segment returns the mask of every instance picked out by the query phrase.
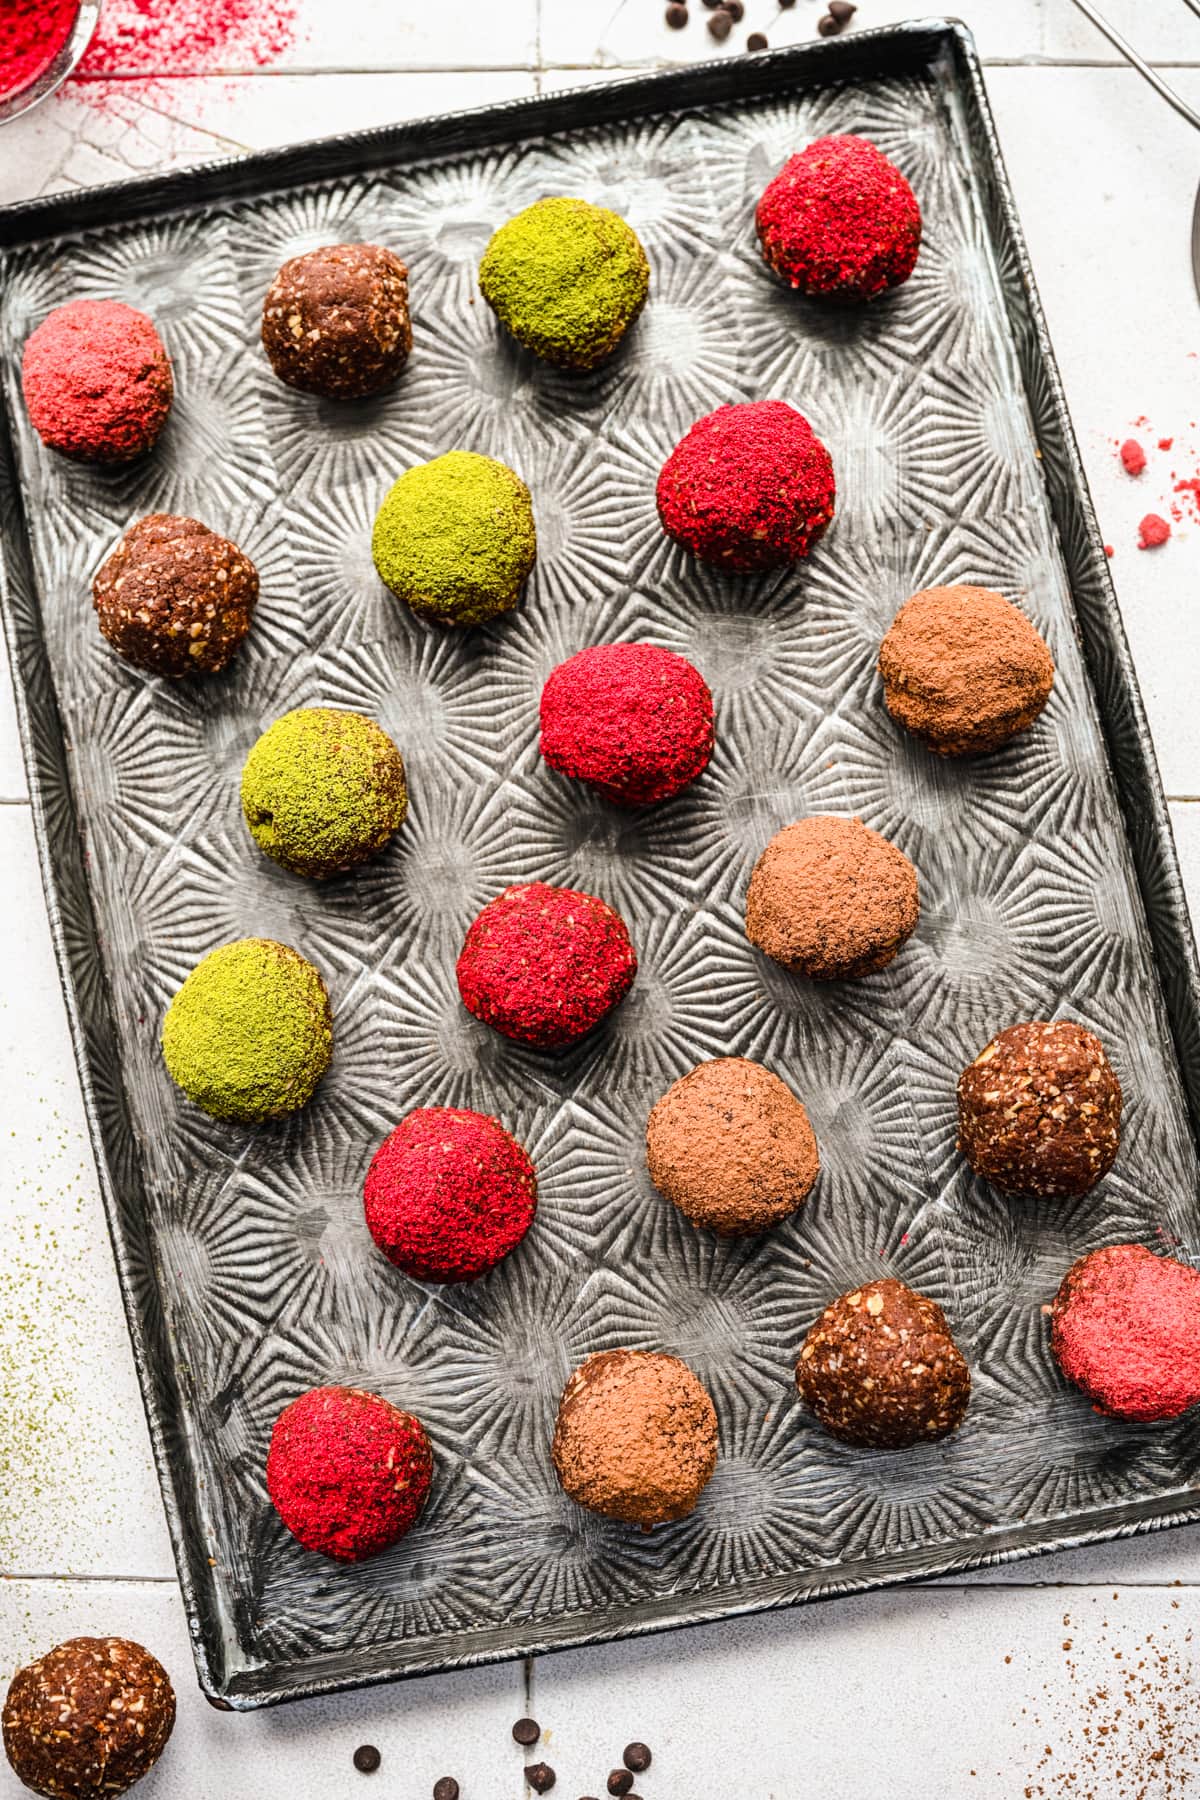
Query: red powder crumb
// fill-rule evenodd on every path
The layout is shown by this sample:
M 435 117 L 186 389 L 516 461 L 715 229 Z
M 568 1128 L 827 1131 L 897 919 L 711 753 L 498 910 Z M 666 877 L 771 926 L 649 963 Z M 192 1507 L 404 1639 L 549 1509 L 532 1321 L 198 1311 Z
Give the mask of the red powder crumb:
M 562 1050 L 589 1032 L 627 993 L 637 972 L 637 957 L 624 922 L 609 905 L 589 894 L 536 882 L 511 886 L 486 906 L 469 927 L 457 965 L 457 978 L 462 1002 L 472 1014 L 504 1035 L 537 1049 Z
M 70 37 L 79 11 L 79 0 L 0 0 L 0 100 L 25 91 L 48 68 Z
M 168 416 L 174 393 L 171 364 L 152 321 L 137 310 L 113 300 L 78 300 L 55 310 L 33 331 L 25 346 L 22 369 L 23 392 L 31 421 L 46 445 L 73 459 L 106 463 L 127 462 L 151 448 Z
M 1167 451 L 1171 449 L 1174 441 L 1172 437 L 1163 437 L 1158 440 L 1157 448 L 1161 451 Z
M 1105 543 L 1104 548 L 1105 557 L 1112 558 L 1115 553 L 1113 545 Z
M 864 138 L 850 135 L 819 138 L 801 153 L 792 156 L 763 192 L 755 218 L 765 261 L 787 282 L 807 295 L 867 300 L 905 282 L 913 271 L 921 240 L 922 222 L 918 203 L 908 182 L 892 162 Z
M 1176 482 L 1174 491 L 1184 496 L 1185 501 L 1199 517 L 1200 515 L 1200 477 L 1194 476 Z M 1173 509 L 1177 517 L 1183 516 L 1177 509 Z
M 801 414 L 781 400 L 725 405 L 699 420 L 675 447 L 660 473 L 657 489 L 658 512 L 665 532 L 702 560 L 740 572 L 782 567 L 807 555 L 833 518 L 836 487 L 830 454 Z
M 387 1549 L 410 1529 L 419 1515 L 430 1487 L 433 1453 L 421 1422 L 379 1396 L 356 1388 L 329 1386 L 310 1390 L 286 1406 L 275 1422 L 265 1475 L 270 1498 L 284 1525 L 304 1547 L 342 1561 L 357 1562 Z
M 173 76 L 265 66 L 278 58 L 290 45 L 295 35 L 295 0 L 105 0 L 98 28 L 77 72 L 83 78 L 115 75 Z
M 1138 548 L 1143 550 L 1160 546 L 1166 542 L 1170 536 L 1170 524 L 1158 514 L 1148 514 L 1141 521 L 1139 527 Z
M 1121 1244 L 1096 1251 L 1078 1260 L 1065 1276 L 1052 1305 L 1052 1349 L 1065 1375 L 1091 1397 L 1099 1413 L 1141 1421 L 1172 1419 L 1200 1401 L 1200 1271 L 1173 1259 L 1158 1257 L 1140 1244 Z
M 376 1245 L 391 1262 L 413 1278 L 441 1283 L 470 1281 L 490 1270 L 520 1243 L 532 1223 L 536 1206 L 536 1170 L 524 1149 L 493 1118 L 468 1110 L 436 1107 L 412 1110 L 382 1143 L 371 1164 L 363 1190 L 366 1221 Z
M 674 795 L 699 775 L 709 761 L 713 743 L 713 707 L 711 693 L 698 671 L 685 658 L 653 645 L 634 643 L 587 648 L 558 666 L 547 680 L 541 698 L 541 754 L 550 766 L 562 774 L 588 781 L 613 803 L 641 807 Z
M 1120 457 L 1125 470 L 1130 476 L 1139 476 L 1146 468 L 1146 457 L 1141 445 L 1137 440 L 1130 438 L 1120 445 Z

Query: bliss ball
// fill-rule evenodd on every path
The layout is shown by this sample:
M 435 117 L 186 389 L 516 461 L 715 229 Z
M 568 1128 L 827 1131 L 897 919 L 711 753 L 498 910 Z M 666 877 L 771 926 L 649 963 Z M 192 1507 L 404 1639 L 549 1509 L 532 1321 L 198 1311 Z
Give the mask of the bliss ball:
M 156 1658 L 136 1642 L 116 1637 L 79 1637 L 65 1641 L 16 1673 L 9 1687 L 2 1714 L 3 1742 L 12 1770 L 27 1789 L 55 1800 L 95 1800 L 124 1794 L 152 1770 L 171 1736 L 177 1711 L 170 1677 Z
M 364 1188 L 365 1221 L 376 1244 L 390 1262 L 414 1278 L 443 1284 L 470 1281 L 488 1272 L 522 1241 L 534 1218 L 537 1194 L 536 1170 L 526 1151 L 495 1119 L 472 1111 L 445 1107 L 423 1107 L 410 1112 L 383 1142 L 372 1160 Z
M 373 244 L 351 243 L 322 247 L 283 263 L 264 300 L 261 332 L 264 349 L 276 375 L 287 385 L 304 392 L 334 399 L 357 399 L 377 394 L 392 384 L 404 368 L 413 344 L 407 293 L 407 267 L 392 251 Z
M 577 370 L 590 370 L 611 355 L 645 304 L 649 285 L 649 265 L 640 241 L 629 225 L 614 212 L 578 198 L 550 197 L 534 203 L 497 230 L 487 246 L 479 270 L 480 290 L 504 327 L 518 342 L 549 363 Z
M 674 1356 L 622 1348 L 593 1355 L 571 1375 L 562 1393 L 552 1447 L 553 1464 L 564 1491 L 579 1504 L 596 1513 L 645 1528 L 691 1514 L 715 1469 L 718 1445 L 717 1417 L 710 1395 L 689 1367 Z
M 421 1421 L 372 1392 L 345 1386 L 324 1386 L 307 1391 L 283 1409 L 274 1424 L 266 1469 L 268 1496 L 285 1527 L 304 1548 L 343 1562 L 360 1562 L 387 1549 L 411 1529 L 425 1504 L 432 1478 L 432 1450 Z
M 657 509 L 666 534 L 704 562 L 741 574 L 783 567 L 805 558 L 832 521 L 837 490 L 829 452 L 800 413 L 781 400 L 724 405 L 695 423 L 670 454 L 657 483 Z
M 637 956 L 621 915 L 600 899 L 581 892 L 537 882 L 508 887 L 479 913 L 468 930 L 457 964 L 457 979 L 462 1002 L 471 1013 L 503 1035 L 539 1050 L 560 1051 L 585 1036 L 625 997 L 637 972 Z
M 290 871 L 319 880 L 356 867 L 380 851 L 404 821 L 408 803 L 404 765 L 395 743 L 374 721 L 361 715 L 329 708 L 301 708 L 283 715 L 260 736 L 245 762 L 240 790 L 246 824 L 260 849 Z
M 74 460 L 106 464 L 124 464 L 150 451 L 165 424 L 175 394 L 171 364 L 153 322 L 138 310 L 113 300 L 79 300 L 54 310 L 34 331 L 25 344 L 22 367 L 22 387 L 31 422 L 45 445 Z
M 372 548 L 375 565 L 385 584 L 418 615 L 452 626 L 473 627 L 514 608 L 535 562 L 537 542 L 530 492 L 522 480 L 502 462 L 471 452 L 453 451 L 406 471 L 389 490 L 375 520 Z
M 919 917 L 918 877 L 909 859 L 895 846 L 857 819 L 817 814 L 782 829 L 769 842 L 753 869 L 746 902 L 746 932 L 752 944 L 793 972 L 819 980 L 843 980 L 875 973 L 887 966 L 914 931 Z
M 1005 1192 L 1051 1197 L 1086 1194 L 1112 1168 L 1120 1143 L 1121 1087 L 1100 1040 L 1077 1022 L 1032 1022 L 1016 1024 L 1000 1032 L 962 1073 L 958 1083 L 958 1148 L 975 1172 Z
M 193 970 L 171 1002 L 162 1027 L 162 1050 L 170 1077 L 192 1101 L 216 1118 L 250 1124 L 285 1116 L 306 1105 L 330 1062 L 333 1042 L 331 1007 L 325 984 L 315 967 L 291 947 L 267 939 L 247 937 L 212 951 Z
M 698 671 L 685 658 L 650 644 L 612 644 L 583 650 L 558 666 L 547 680 L 541 698 L 541 756 L 557 772 L 586 781 L 616 805 L 640 807 L 669 798 L 692 782 L 708 764 L 713 744 L 713 706 L 711 693 Z
M 994 591 L 965 584 L 919 591 L 902 606 L 881 644 L 878 662 L 887 708 L 894 719 L 942 756 L 961 756 L 994 751 L 1033 723 L 1048 700 L 1054 680 L 1054 661 L 1044 640 L 1020 609 Z
M 797 1389 L 825 1431 L 847 1443 L 875 1448 L 901 1448 L 941 1439 L 957 1429 L 966 1413 L 971 1385 L 969 1369 L 953 1338 L 941 1307 L 897 1280 L 884 1277 L 843 1295 L 825 1309 L 806 1337 L 796 1367 Z
M 93 601 L 102 635 L 129 664 L 152 673 L 179 679 L 194 672 L 217 673 L 228 664 L 249 630 L 260 587 L 255 565 L 232 543 L 193 518 L 153 513 L 129 527 L 100 567 L 93 581 Z
M 650 1112 L 646 1135 L 648 1169 L 655 1187 L 695 1225 L 728 1237 L 762 1233 L 797 1211 L 813 1187 L 820 1169 L 817 1143 L 804 1106 L 780 1078 L 758 1063 L 730 1056 L 700 1063 L 664 1093 Z
M 806 295 L 852 301 L 871 299 L 906 282 L 915 266 L 922 235 L 921 213 L 914 192 L 896 166 L 872 144 L 860 137 L 848 135 L 820 138 L 799 154 L 793 155 L 766 188 L 757 207 L 756 224 L 765 262 L 785 282 Z
M 1125 1243 L 1101 1249 L 1080 1258 L 1065 1275 L 1051 1307 L 1053 1352 L 1065 1376 L 1091 1398 L 1097 1411 L 1110 1416 L 1145 1422 L 1173 1419 L 1200 1402 L 1200 1271 L 1172 1258 L 1156 1256 L 1142 1244 Z

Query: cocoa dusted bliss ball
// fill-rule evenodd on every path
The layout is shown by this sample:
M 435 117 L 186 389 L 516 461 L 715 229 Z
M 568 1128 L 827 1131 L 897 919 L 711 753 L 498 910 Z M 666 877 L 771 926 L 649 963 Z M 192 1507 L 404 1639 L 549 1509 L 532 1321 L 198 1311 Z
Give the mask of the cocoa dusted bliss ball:
M 347 243 L 320 248 L 285 262 L 263 300 L 262 343 L 275 374 L 286 384 L 301 391 L 333 399 L 364 399 L 390 386 L 403 370 L 412 347 L 406 265 L 390 250 L 373 244 Z
M 825 1431 L 849 1444 L 880 1448 L 901 1448 L 946 1437 L 961 1424 L 969 1401 L 971 1375 L 939 1305 L 893 1278 L 882 1278 L 844 1294 L 828 1306 L 806 1336 L 796 1367 L 797 1388 Z
M 1112 1168 L 1120 1145 L 1121 1086 L 1099 1039 L 1075 1021 L 1033 1022 L 1018 1023 L 999 1033 L 961 1074 L 958 1084 L 959 1149 L 975 1172 L 1006 1192 L 1050 1197 L 1080 1195 L 1089 1191 Z
M 746 901 L 746 932 L 752 944 L 793 972 L 819 980 L 851 979 L 878 972 L 888 965 L 914 931 L 920 914 L 916 870 L 898 848 L 855 818 L 817 814 L 784 828 L 767 844 L 752 873 Z
M 552 1448 L 554 1467 L 565 1492 L 580 1505 L 605 1516 L 646 1528 L 691 1514 L 715 1469 L 718 1445 L 717 1416 L 710 1396 L 692 1370 L 675 1356 L 622 1348 L 593 1355 L 572 1374 L 562 1393 Z
M 79 1637 L 63 1642 L 15 1674 L 4 1703 L 2 1721 L 4 1747 L 13 1772 L 30 1791 L 57 1800 L 105 1800 L 125 1793 L 153 1769 L 172 1734 L 177 1709 L 171 1680 L 157 1659 L 137 1643 L 118 1637 Z
M 129 528 L 99 568 L 93 582 L 93 600 L 101 632 L 123 659 L 143 671 L 174 678 L 223 670 L 249 631 L 260 586 L 254 564 L 232 543 L 193 518 L 152 513 Z

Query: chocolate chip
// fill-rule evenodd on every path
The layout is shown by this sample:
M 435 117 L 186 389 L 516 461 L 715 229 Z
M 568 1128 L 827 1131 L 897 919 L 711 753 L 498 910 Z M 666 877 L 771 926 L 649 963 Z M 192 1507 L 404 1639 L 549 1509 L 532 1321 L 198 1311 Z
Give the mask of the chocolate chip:
M 527 1747 L 537 1742 L 541 1733 L 541 1728 L 537 1721 L 529 1717 L 523 1717 L 512 1726 L 512 1736 L 516 1743 Z
M 723 5 L 723 0 L 703 0 L 703 4 L 710 10 L 714 10 Z
M 848 23 L 857 11 L 857 6 L 850 0 L 829 0 L 828 13 L 840 26 Z
M 669 27 L 676 30 L 683 29 L 689 22 L 688 8 L 677 0 L 666 7 L 665 16 L 666 22 Z
M 627 1769 L 613 1769 L 607 1780 L 607 1790 L 610 1795 L 618 1797 L 628 1795 L 633 1785 L 633 1776 Z
M 751 52 L 758 52 L 767 50 L 769 46 L 767 37 L 762 32 L 754 32 L 749 35 L 746 44 L 746 49 Z
M 529 1786 L 538 1794 L 544 1794 L 554 1787 L 556 1780 L 556 1773 L 548 1764 L 540 1763 L 525 1768 L 525 1779 Z
M 708 22 L 708 33 L 719 42 L 723 41 L 729 36 L 733 26 L 733 21 L 729 14 L 723 8 L 712 14 Z
M 648 1746 L 638 1740 L 627 1745 L 623 1753 L 623 1761 L 626 1768 L 635 1773 L 645 1772 L 650 1766 L 652 1761 L 652 1755 Z
M 828 12 L 819 18 L 816 29 L 819 35 L 823 37 L 829 37 L 840 34 L 842 27 Z
M 366 1774 L 374 1773 L 379 1769 L 382 1759 L 379 1749 L 373 1745 L 365 1744 L 358 1747 L 353 1754 L 353 1766 L 360 1772 Z
M 444 1776 L 437 1781 L 433 1789 L 433 1800 L 459 1800 L 459 1785 L 454 1777 Z
M 723 0 L 723 10 L 727 12 L 735 23 L 740 23 L 744 16 L 745 8 L 742 0 Z

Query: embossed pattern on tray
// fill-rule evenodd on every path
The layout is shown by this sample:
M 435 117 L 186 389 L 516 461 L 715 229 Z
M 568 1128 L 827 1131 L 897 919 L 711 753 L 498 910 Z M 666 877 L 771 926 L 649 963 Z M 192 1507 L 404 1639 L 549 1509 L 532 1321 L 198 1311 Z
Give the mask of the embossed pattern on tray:
M 946 65 L 908 76 L 637 121 L 84 234 L 9 257 L 2 346 L 36 592 L 82 831 L 115 1036 L 89 1044 L 115 1120 L 118 1065 L 134 1133 L 116 1178 L 145 1208 L 146 1267 L 124 1266 L 126 1286 L 169 1343 L 177 1394 L 166 1453 L 197 1511 L 209 1682 L 332 1685 L 379 1667 L 423 1669 L 954 1564 L 1002 1541 L 1084 1531 L 1095 1510 L 1179 1494 L 1197 1467 L 1197 1422 L 1152 1429 L 1100 1420 L 1053 1370 L 1040 1308 L 1075 1255 L 1120 1238 L 1175 1242 L 1196 1254 L 1197 1159 L 1007 311 L 970 139 Z M 252 1132 L 210 1122 L 171 1088 L 156 1042 L 163 1008 L 193 963 L 217 943 L 254 932 L 293 943 L 321 967 L 335 1001 L 336 1060 L 313 1105 L 290 1122 Z M 1111 1177 L 1082 1202 L 1008 1201 L 970 1177 L 953 1153 L 958 1068 L 1004 1023 L 1056 1013 L 1084 1018 L 1106 1041 L 1126 1092 L 1125 1145 Z M 673 550 L 657 526 L 653 488 L 660 461 L 692 419 L 720 402 L 774 395 L 797 403 L 832 449 L 839 485 L 838 519 L 806 566 L 771 578 L 720 578 Z M 376 1255 L 361 1218 L 360 1183 L 375 1145 L 409 1106 L 441 1103 L 491 1110 L 526 1143 L 540 1170 L 540 1215 L 525 1245 L 484 1283 L 442 1291 L 409 1282 Z M 791 1081 L 810 1109 L 824 1158 L 818 1190 L 795 1222 L 752 1244 L 699 1236 L 648 1186 L 641 1137 L 651 1101 L 698 1058 L 731 1052 L 762 1059 Z M 695 1517 L 645 1537 L 582 1513 L 558 1492 L 547 1449 L 561 1383 L 585 1354 L 624 1343 L 683 1355 L 713 1390 L 721 1420 L 721 1463 Z M 1054 649 L 1059 679 L 1042 722 L 1010 751 L 977 763 L 938 762 L 891 726 L 872 670 L 878 640 L 900 601 L 921 585 L 960 578 L 994 586 L 1025 606 Z M 583 644 L 639 636 L 688 654 L 713 686 L 719 735 L 711 769 L 685 796 L 642 816 L 620 814 L 544 769 L 537 755 L 537 695 L 550 667 Z M 592 889 L 623 910 L 642 958 L 634 993 L 605 1029 L 558 1062 L 507 1045 L 458 1006 L 452 965 L 468 919 L 506 882 L 537 877 Z M 421 1526 L 390 1554 L 359 1568 L 332 1567 L 292 1544 L 267 1505 L 262 1472 L 273 1417 L 300 1388 L 331 1379 L 373 1387 L 424 1418 L 437 1451 L 435 1492 Z M 894 1455 L 855 1452 L 820 1435 L 795 1402 L 790 1369 L 805 1329 L 833 1294 L 888 1271 L 943 1304 L 975 1371 L 967 1424 L 946 1444 Z M 465 638 L 427 628 L 389 598 L 370 565 L 370 523 L 386 486 L 405 466 L 457 445 L 504 457 L 533 488 L 540 563 L 517 615 Z M 924 909 L 917 935 L 884 976 L 823 988 L 794 980 L 750 950 L 740 920 L 752 860 L 775 828 L 811 810 L 855 812 L 899 842 L 919 868 Z M 402 746 L 413 792 L 409 823 L 377 864 L 320 888 L 290 877 L 257 854 L 239 817 L 238 772 L 256 734 L 288 706 L 340 705 L 376 715 Z M 588 378 L 545 370 L 502 339 L 472 277 L 492 227 L 544 192 L 580 193 L 628 216 L 652 258 L 652 300 L 621 355 Z M 900 162 L 925 210 L 926 245 L 909 286 L 866 311 L 821 310 L 776 287 L 755 254 L 752 205 L 769 174 L 807 137 L 860 129 Z M 251 639 L 225 677 L 176 688 L 126 669 L 98 637 L 87 591 L 91 570 L 127 522 L 152 509 L 192 512 L 239 542 L 259 564 L 263 595 Z M 91 472 L 41 451 L 19 404 L 19 347 L 46 310 L 72 297 L 109 293 L 151 312 L 176 362 L 178 406 L 157 454 L 124 473 Z M 275 383 L 256 344 L 260 298 L 280 260 L 339 237 L 388 242 L 410 263 L 416 348 L 396 391 L 359 407 L 319 403 Z

